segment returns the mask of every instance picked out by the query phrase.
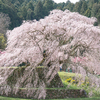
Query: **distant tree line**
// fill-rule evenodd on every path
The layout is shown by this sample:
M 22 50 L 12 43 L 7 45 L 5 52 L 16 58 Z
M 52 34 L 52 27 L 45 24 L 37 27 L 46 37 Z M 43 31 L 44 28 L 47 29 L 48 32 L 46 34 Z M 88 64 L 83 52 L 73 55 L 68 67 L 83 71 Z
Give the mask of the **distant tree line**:
M 13 28 L 18 26 L 21 25 L 23 20 L 32 20 L 34 19 L 39 20 L 40 18 L 44 18 L 45 15 L 46 17 L 49 13 L 49 11 L 54 9 L 54 2 L 51 0 L 0 0 L 0 12 L 4 13 L 9 15 L 11 23 L 9 29 L 13 29 Z
M 58 4 L 56 3 L 52 0 L 0 0 L 0 12 L 4 13 L 9 15 L 11 23 L 9 28 L 12 29 L 17 26 L 21 25 L 22 21 L 25 20 L 31 20 L 35 19 L 38 20 L 42 18 L 43 18 L 49 14 L 49 10 L 50 11 L 54 9 L 58 9 L 63 10 L 67 9 L 73 12 L 79 12 L 79 13 L 88 17 L 92 17 L 92 16 L 97 18 L 98 19 L 98 23 L 100 23 L 100 0 L 79 0 L 81 1 L 74 3 L 76 4 L 71 3 L 70 0 L 69 0 L 65 3 L 58 3 Z
M 52 0 L 0 0 L 0 12 L 8 14 L 11 20 L 11 23 L 9 28 L 12 29 L 17 26 L 21 25 L 22 21 L 25 20 L 34 20 L 32 19 L 40 20 L 38 19 L 43 18 L 48 15 L 50 10 L 56 9 L 60 9 L 63 10 L 67 9 L 71 11 L 79 12 L 79 13 L 88 17 L 92 17 L 90 16 L 97 17 L 98 19 L 99 24 L 100 22 L 100 0 L 81 0 L 78 2 L 74 4 L 69 1 L 71 0 L 69 0 L 65 3 L 58 3 L 58 4 L 56 3 Z

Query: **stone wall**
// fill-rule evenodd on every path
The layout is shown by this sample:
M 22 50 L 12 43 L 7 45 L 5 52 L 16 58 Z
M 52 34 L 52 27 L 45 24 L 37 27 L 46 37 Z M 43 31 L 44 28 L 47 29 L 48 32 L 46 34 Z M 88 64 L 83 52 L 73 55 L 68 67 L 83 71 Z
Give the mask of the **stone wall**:
M 45 99 L 59 99 L 72 98 L 82 98 L 87 97 L 87 95 L 85 91 L 83 90 L 81 90 L 77 89 L 79 90 L 67 89 L 69 90 L 65 89 L 47 89 L 47 93 L 46 91 L 47 94 Z M 36 94 L 30 95 L 32 96 L 27 96 L 27 92 L 31 92 L 33 90 L 31 89 L 19 89 L 19 91 L 16 95 L 12 93 L 10 93 L 9 92 L 8 97 L 21 98 L 35 99 L 37 99 L 33 96 Z M 8 96 L 5 94 L 1 95 L 4 96 Z
M 58 99 L 71 98 L 82 98 L 87 97 L 87 95 L 85 91 L 83 90 L 75 90 L 71 89 L 67 90 L 68 89 L 64 89 L 58 90 L 60 89 L 56 90 L 48 90 L 47 93 L 48 94 L 46 98 L 49 99 Z

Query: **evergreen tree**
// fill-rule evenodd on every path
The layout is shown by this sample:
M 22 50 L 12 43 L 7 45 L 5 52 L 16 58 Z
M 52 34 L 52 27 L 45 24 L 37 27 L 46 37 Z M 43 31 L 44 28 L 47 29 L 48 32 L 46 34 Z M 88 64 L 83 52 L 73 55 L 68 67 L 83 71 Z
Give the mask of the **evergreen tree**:
M 92 8 L 94 4 L 94 3 L 98 3 L 100 1 L 98 0 L 87 0 L 88 6 L 88 8 Z
M 43 12 L 43 5 L 41 1 L 39 1 L 35 7 L 34 10 L 35 17 L 38 21 L 39 19 L 44 17 Z
M 27 10 L 25 6 L 23 6 L 21 12 L 23 20 L 26 20 L 27 12 Z
M 44 6 L 48 11 L 53 10 L 54 6 L 53 8 L 53 1 L 51 0 L 46 0 L 44 4 Z
M 33 20 L 34 18 L 34 12 L 30 9 L 28 9 L 26 19 L 29 20 Z
M 45 9 L 47 14 L 46 15 L 50 12 L 49 11 L 53 10 L 54 6 L 53 8 L 53 1 L 51 0 L 45 0 L 45 1 L 44 5 L 43 5 Z
M 84 15 L 88 17 L 91 17 L 91 10 L 89 9 L 87 9 Z
M 65 4 L 66 7 L 70 2 L 71 4 L 70 0 L 68 0 Z
M 91 13 L 91 14 L 93 17 L 97 17 L 97 16 L 100 12 L 99 13 L 100 9 L 100 4 L 95 3 L 93 6 Z
M 73 11 L 78 12 L 80 13 L 81 5 L 81 3 L 79 2 L 77 2 L 74 7 Z
M 98 23 L 100 23 L 100 4 L 95 3 L 93 6 L 91 13 L 91 16 L 96 17 L 98 19 Z
M 80 0 L 78 3 L 77 1 L 74 7 L 73 11 L 81 13 L 81 11 L 84 12 L 85 7 L 84 9 L 85 5 L 85 0 Z M 83 3 L 84 3 L 84 4 L 83 5 Z M 82 6 L 83 6 L 83 7 L 82 8 Z
M 17 0 L 14 4 L 15 7 L 17 11 L 20 6 L 20 2 L 18 1 Z
M 87 5 L 86 1 L 83 1 L 80 13 L 84 15 L 84 14 L 87 9 Z
M 73 11 L 74 5 L 73 3 L 69 2 L 68 5 L 63 8 L 63 10 L 67 9 L 71 11 Z
M 61 9 L 62 11 L 65 6 L 65 3 L 63 2 L 64 3 L 59 3 L 57 4 L 57 8 L 55 9 Z
M 31 1 L 27 4 L 27 8 L 33 10 L 34 12 L 34 7 L 32 1 Z

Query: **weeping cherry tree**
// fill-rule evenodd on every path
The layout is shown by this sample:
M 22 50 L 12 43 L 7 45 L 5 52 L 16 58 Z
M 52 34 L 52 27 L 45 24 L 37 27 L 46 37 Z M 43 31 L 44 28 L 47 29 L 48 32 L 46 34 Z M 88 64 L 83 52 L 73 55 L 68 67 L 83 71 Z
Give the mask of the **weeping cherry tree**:
M 49 16 L 47 16 L 43 19 L 41 19 L 38 21 L 35 20 L 31 21 L 27 21 L 23 23 L 20 27 L 15 28 L 11 31 L 7 31 L 7 47 L 4 52 L 4 53 L 0 55 L 0 65 L 1 67 L 5 67 L 18 66 L 24 62 L 27 63 L 28 61 L 29 65 L 25 68 L 26 72 L 22 76 L 18 78 L 18 79 L 14 85 L 14 87 L 18 87 L 13 91 L 16 94 L 18 92 L 18 88 L 21 87 L 29 87 L 27 88 L 36 87 L 41 87 L 42 89 L 41 91 L 37 90 L 33 90 L 27 93 L 27 95 L 32 95 L 35 91 L 36 93 L 35 97 L 38 98 L 45 98 L 46 96 L 46 89 L 45 91 L 46 84 L 49 84 L 52 80 L 59 70 L 59 65 L 65 63 L 69 64 L 69 65 L 75 69 L 76 69 L 76 72 L 83 74 L 85 77 L 86 75 L 90 76 L 94 74 L 100 74 L 100 28 L 93 25 L 96 20 L 96 18 L 88 18 L 79 14 L 75 12 L 71 12 L 68 10 L 63 11 L 59 10 L 54 10 L 52 11 L 51 11 Z M 7 86 L 3 88 L 0 88 L 0 91 L 6 91 L 6 94 L 8 94 L 8 90 L 12 91 L 11 87 L 7 82 L 8 77 L 12 74 L 10 73 L 16 73 L 15 69 L 6 69 L 5 71 L 3 70 L 0 71 L 1 76 L 0 77 L 0 85 L 3 84 L 7 84 Z M 46 81 L 44 83 L 44 80 L 40 81 L 39 80 L 38 74 L 35 68 L 38 66 L 42 66 L 41 65 L 49 68 L 48 73 L 44 72 Z M 100 86 L 100 82 L 98 79 L 95 81 L 95 76 L 94 78 L 92 77 L 94 80 L 90 83 L 94 82 L 99 88 Z M 35 76 L 33 83 L 30 81 L 32 81 L 34 76 Z M 33 75 L 33 71 L 34 69 L 34 73 Z

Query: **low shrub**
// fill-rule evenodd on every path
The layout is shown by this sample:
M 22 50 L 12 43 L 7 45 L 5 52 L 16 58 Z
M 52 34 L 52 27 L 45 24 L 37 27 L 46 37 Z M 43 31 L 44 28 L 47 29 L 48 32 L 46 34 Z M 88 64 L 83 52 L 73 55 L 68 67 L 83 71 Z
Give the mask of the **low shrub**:
M 89 79 L 86 75 L 85 80 L 82 80 L 82 75 L 80 74 L 77 75 L 76 73 L 68 73 L 64 72 L 60 72 L 58 73 L 63 83 L 65 88 L 72 89 L 84 89 L 89 97 L 100 97 L 100 89 L 95 87 L 96 86 L 92 87 L 90 84 Z M 78 75 L 77 76 L 77 77 L 74 76 Z

